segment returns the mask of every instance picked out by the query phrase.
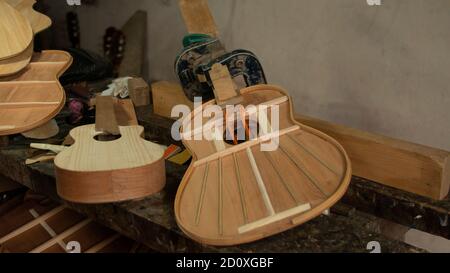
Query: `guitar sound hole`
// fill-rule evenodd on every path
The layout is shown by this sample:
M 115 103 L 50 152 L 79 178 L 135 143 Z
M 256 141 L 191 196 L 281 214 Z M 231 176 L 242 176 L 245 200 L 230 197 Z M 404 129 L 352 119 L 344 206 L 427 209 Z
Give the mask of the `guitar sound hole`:
M 258 136 L 259 130 L 259 124 L 255 123 L 251 125 L 250 124 L 248 119 L 247 119 L 244 124 L 240 121 L 235 122 L 233 128 L 229 128 L 225 130 L 223 138 L 224 138 L 224 142 L 230 145 L 238 145 L 249 141 L 256 138 Z
M 104 142 L 109 142 L 117 140 L 121 138 L 121 135 L 102 134 L 98 134 L 100 135 L 97 135 L 93 138 L 97 141 Z

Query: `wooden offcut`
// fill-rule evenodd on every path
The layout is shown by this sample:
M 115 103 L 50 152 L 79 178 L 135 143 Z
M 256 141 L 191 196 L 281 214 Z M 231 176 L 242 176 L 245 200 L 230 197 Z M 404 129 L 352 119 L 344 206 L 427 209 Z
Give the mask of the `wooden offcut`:
M 120 133 L 115 112 L 115 99 L 111 96 L 96 96 L 96 122 L 95 127 L 96 131 L 101 132 L 105 134 L 119 135 Z
M 189 33 L 196 34 L 207 34 L 217 38 L 218 33 L 215 21 L 210 11 L 207 0 L 179 0 L 179 4 L 182 15 L 186 26 Z
M 128 79 L 128 83 L 129 95 L 135 106 L 137 107 L 150 105 L 150 88 L 146 81 L 144 79 L 140 78 L 133 78 L 129 80 Z
M 354 175 L 378 182 L 385 185 L 434 199 L 441 200 L 445 198 L 449 193 L 450 181 L 450 152 L 374 134 L 316 119 L 304 116 L 298 115 L 296 117 L 297 121 L 328 134 L 333 137 L 341 143 L 348 153 L 353 165 L 353 171 Z

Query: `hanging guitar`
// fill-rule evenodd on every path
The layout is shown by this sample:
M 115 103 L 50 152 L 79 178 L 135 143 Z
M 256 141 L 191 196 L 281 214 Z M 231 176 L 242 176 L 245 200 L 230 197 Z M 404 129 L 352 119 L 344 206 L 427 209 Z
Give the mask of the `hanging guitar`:
M 336 203 L 344 194 L 349 186 L 351 175 L 351 166 L 348 156 L 340 144 L 330 137 L 316 130 L 296 122 L 293 117 L 291 100 L 283 89 L 269 85 L 259 85 L 243 89 L 238 93 L 233 89 L 234 85 L 226 66 L 217 64 L 212 67 L 210 74 L 216 99 L 196 109 L 184 119 L 181 134 L 183 143 L 193 155 L 193 160 L 179 187 L 175 202 L 175 214 L 178 225 L 189 237 L 204 244 L 226 246 L 252 242 L 295 227 L 320 215 Z M 221 131 L 208 125 L 218 117 L 210 117 L 203 111 L 207 106 L 216 105 L 225 110 L 225 105 L 235 105 L 237 101 L 244 107 L 252 105 L 278 108 L 280 113 L 258 113 L 256 125 L 251 126 L 250 118 L 255 112 L 242 110 L 237 112 L 236 119 L 230 118 L 230 113 L 222 109 L 225 119 Z M 263 151 L 262 146 L 273 141 L 278 142 L 278 148 L 271 151 Z M 243 127 L 245 138 L 236 139 L 236 132 Z M 196 125 L 195 120 L 203 120 L 202 126 Z M 214 136 L 210 140 L 200 134 Z M 280 125 L 274 128 L 273 119 Z

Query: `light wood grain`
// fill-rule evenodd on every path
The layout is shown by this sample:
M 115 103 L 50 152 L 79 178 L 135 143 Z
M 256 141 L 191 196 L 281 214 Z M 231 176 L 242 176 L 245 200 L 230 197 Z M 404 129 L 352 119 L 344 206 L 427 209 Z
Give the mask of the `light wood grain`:
M 0 124 L 5 127 L 0 127 L 0 136 L 15 134 L 29 131 L 45 124 L 55 117 L 63 107 L 65 102 L 65 93 L 58 80 L 59 76 L 69 67 L 72 61 L 72 57 L 67 53 L 62 51 L 45 51 L 34 55 L 30 64 L 23 70 L 12 76 L 5 77 L 0 79 L 0 104 L 12 106 L 15 105 L 21 107 L 1 107 L 0 112 Z M 44 61 L 44 65 L 39 63 Z
M 35 35 L 50 27 L 52 23 L 51 19 L 43 14 L 40 13 L 34 10 L 33 7 L 36 2 L 35 0 L 6 0 L 6 2 L 17 10 L 30 22 L 33 32 Z
M 217 38 L 218 34 L 217 28 L 213 17 L 209 9 L 207 0 L 179 0 L 179 4 L 182 15 L 186 26 L 189 33 L 196 34 L 198 33 L 203 34 L 207 34 Z
M 358 130 L 305 116 L 297 115 L 296 118 L 299 122 L 324 132 L 333 137 L 341 143 L 347 151 L 352 162 L 354 175 L 358 176 L 378 182 L 382 184 L 431 198 L 440 200 L 445 198 L 449 194 L 450 180 L 450 152 L 420 145 Z
M 0 1 L 0 37 L 2 41 L 0 44 L 0 60 L 8 59 L 17 55 L 21 53 L 27 49 L 31 43 L 33 38 L 33 34 L 31 26 L 28 20 L 18 11 L 12 7 L 4 1 Z
M 25 68 L 29 63 L 31 60 L 33 53 L 33 41 L 27 48 L 26 50 L 17 55 L 17 56 L 2 60 L 0 60 L 0 77 L 9 76 L 14 74 Z
M 120 139 L 104 142 L 95 140 L 94 137 L 102 133 L 95 130 L 95 125 L 87 125 L 73 129 L 70 133 L 71 137 L 75 140 L 75 144 L 59 153 L 55 160 L 58 193 L 64 199 L 78 203 L 101 203 L 116 202 L 144 197 L 162 190 L 165 184 L 165 175 L 164 148 L 157 144 L 146 141 L 142 138 L 144 128 L 140 126 L 133 126 L 119 127 L 120 133 Z

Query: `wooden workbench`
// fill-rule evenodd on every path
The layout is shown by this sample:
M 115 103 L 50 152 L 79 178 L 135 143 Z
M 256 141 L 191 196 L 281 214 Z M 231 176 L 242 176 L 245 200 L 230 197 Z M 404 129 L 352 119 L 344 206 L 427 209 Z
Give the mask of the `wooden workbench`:
M 379 217 L 449 238 L 450 234 L 447 222 L 450 209 L 450 201 L 435 202 L 380 185 L 370 181 L 354 178 L 351 187 L 343 201 L 333 208 L 330 216 L 322 216 L 308 223 L 289 231 L 255 243 L 233 247 L 219 248 L 201 245 L 188 239 L 178 228 L 174 219 L 173 206 L 176 190 L 187 167 L 167 163 L 167 188 L 161 193 L 142 200 L 117 204 L 91 205 L 68 204 L 71 208 L 92 217 L 101 223 L 129 237 L 145 244 L 156 251 L 167 252 L 199 252 L 204 251 L 215 252 L 368 252 L 366 246 L 370 241 L 380 242 L 383 252 L 417 252 L 421 250 L 392 239 L 380 234 Z M 23 164 L 28 155 L 28 145 L 30 141 L 20 136 L 11 136 L 9 146 L 0 149 L 0 174 L 50 198 L 60 201 L 56 193 L 53 163 L 41 163 L 30 166 Z M 172 121 L 152 114 L 151 108 L 146 107 L 137 109 L 140 122 L 146 129 L 146 138 L 166 144 L 171 144 L 170 131 Z M 62 140 L 71 128 L 64 123 L 66 114 L 62 112 L 58 117 L 58 122 L 61 126 L 61 134 L 46 142 Z

